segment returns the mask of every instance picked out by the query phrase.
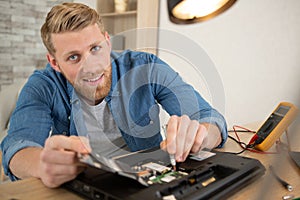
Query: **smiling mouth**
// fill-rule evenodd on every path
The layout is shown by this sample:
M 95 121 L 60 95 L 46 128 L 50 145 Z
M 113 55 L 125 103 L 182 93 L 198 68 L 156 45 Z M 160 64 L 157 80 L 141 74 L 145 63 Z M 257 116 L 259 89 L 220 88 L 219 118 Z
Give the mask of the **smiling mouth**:
M 99 74 L 101 75 L 98 75 L 94 77 L 87 78 L 83 78 L 83 81 L 89 84 L 94 85 L 98 85 L 100 83 L 104 76 L 104 74 Z
M 91 83 L 96 83 L 100 81 L 104 75 L 105 74 L 102 74 L 95 77 L 91 78 L 84 78 L 83 81 Z

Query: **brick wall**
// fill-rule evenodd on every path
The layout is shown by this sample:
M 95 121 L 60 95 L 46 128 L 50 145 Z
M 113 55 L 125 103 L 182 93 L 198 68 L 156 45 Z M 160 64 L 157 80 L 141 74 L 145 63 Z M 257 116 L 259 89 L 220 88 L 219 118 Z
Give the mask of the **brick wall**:
M 27 78 L 36 68 L 43 68 L 46 63 L 46 50 L 42 43 L 40 36 L 40 28 L 44 21 L 46 15 L 53 5 L 68 1 L 58 0 L 0 0 L 0 74 L 0 91 L 3 86 L 13 83 L 17 79 Z

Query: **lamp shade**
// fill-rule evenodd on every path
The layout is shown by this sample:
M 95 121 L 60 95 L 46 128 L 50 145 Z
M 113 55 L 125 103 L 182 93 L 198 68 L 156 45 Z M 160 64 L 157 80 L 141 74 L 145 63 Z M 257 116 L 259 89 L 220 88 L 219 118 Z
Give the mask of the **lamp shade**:
M 218 15 L 226 10 L 233 5 L 236 1 L 237 0 L 168 0 L 168 11 L 170 20 L 174 23 L 179 24 L 189 24 L 208 20 L 209 19 Z

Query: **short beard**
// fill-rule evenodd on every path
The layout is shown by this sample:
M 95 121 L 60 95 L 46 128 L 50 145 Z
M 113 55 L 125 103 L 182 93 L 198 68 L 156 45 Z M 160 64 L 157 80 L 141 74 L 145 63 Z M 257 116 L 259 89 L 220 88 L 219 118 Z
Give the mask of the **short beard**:
M 94 87 L 85 87 L 80 83 L 83 81 L 80 77 L 79 82 L 77 79 L 73 84 L 73 85 L 77 93 L 83 98 L 91 105 L 96 105 L 100 103 L 108 94 L 110 90 L 112 81 L 112 73 L 111 66 L 105 71 L 104 72 L 104 77 L 105 81 L 102 85 L 98 85 Z

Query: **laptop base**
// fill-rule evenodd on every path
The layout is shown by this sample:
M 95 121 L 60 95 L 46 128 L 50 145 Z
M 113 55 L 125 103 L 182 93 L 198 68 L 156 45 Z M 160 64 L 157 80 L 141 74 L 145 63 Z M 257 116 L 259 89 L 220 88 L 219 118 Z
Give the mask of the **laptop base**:
M 94 167 L 89 167 L 75 179 L 65 184 L 64 187 L 73 192 L 80 195 L 85 198 L 90 199 L 113 200 L 122 200 L 126 199 L 130 200 L 183 199 L 187 200 L 210 199 L 223 199 L 230 196 L 246 186 L 251 182 L 262 176 L 265 172 L 265 168 L 258 160 L 221 152 L 215 152 L 216 155 L 207 159 L 202 161 L 198 161 L 188 158 L 184 163 L 180 163 L 176 168 L 181 169 L 189 172 L 189 174 L 168 183 L 159 183 L 148 186 L 148 187 L 141 184 L 136 180 L 121 176 L 115 173 L 108 172 Z M 134 156 L 131 155 L 129 159 L 132 163 Z

